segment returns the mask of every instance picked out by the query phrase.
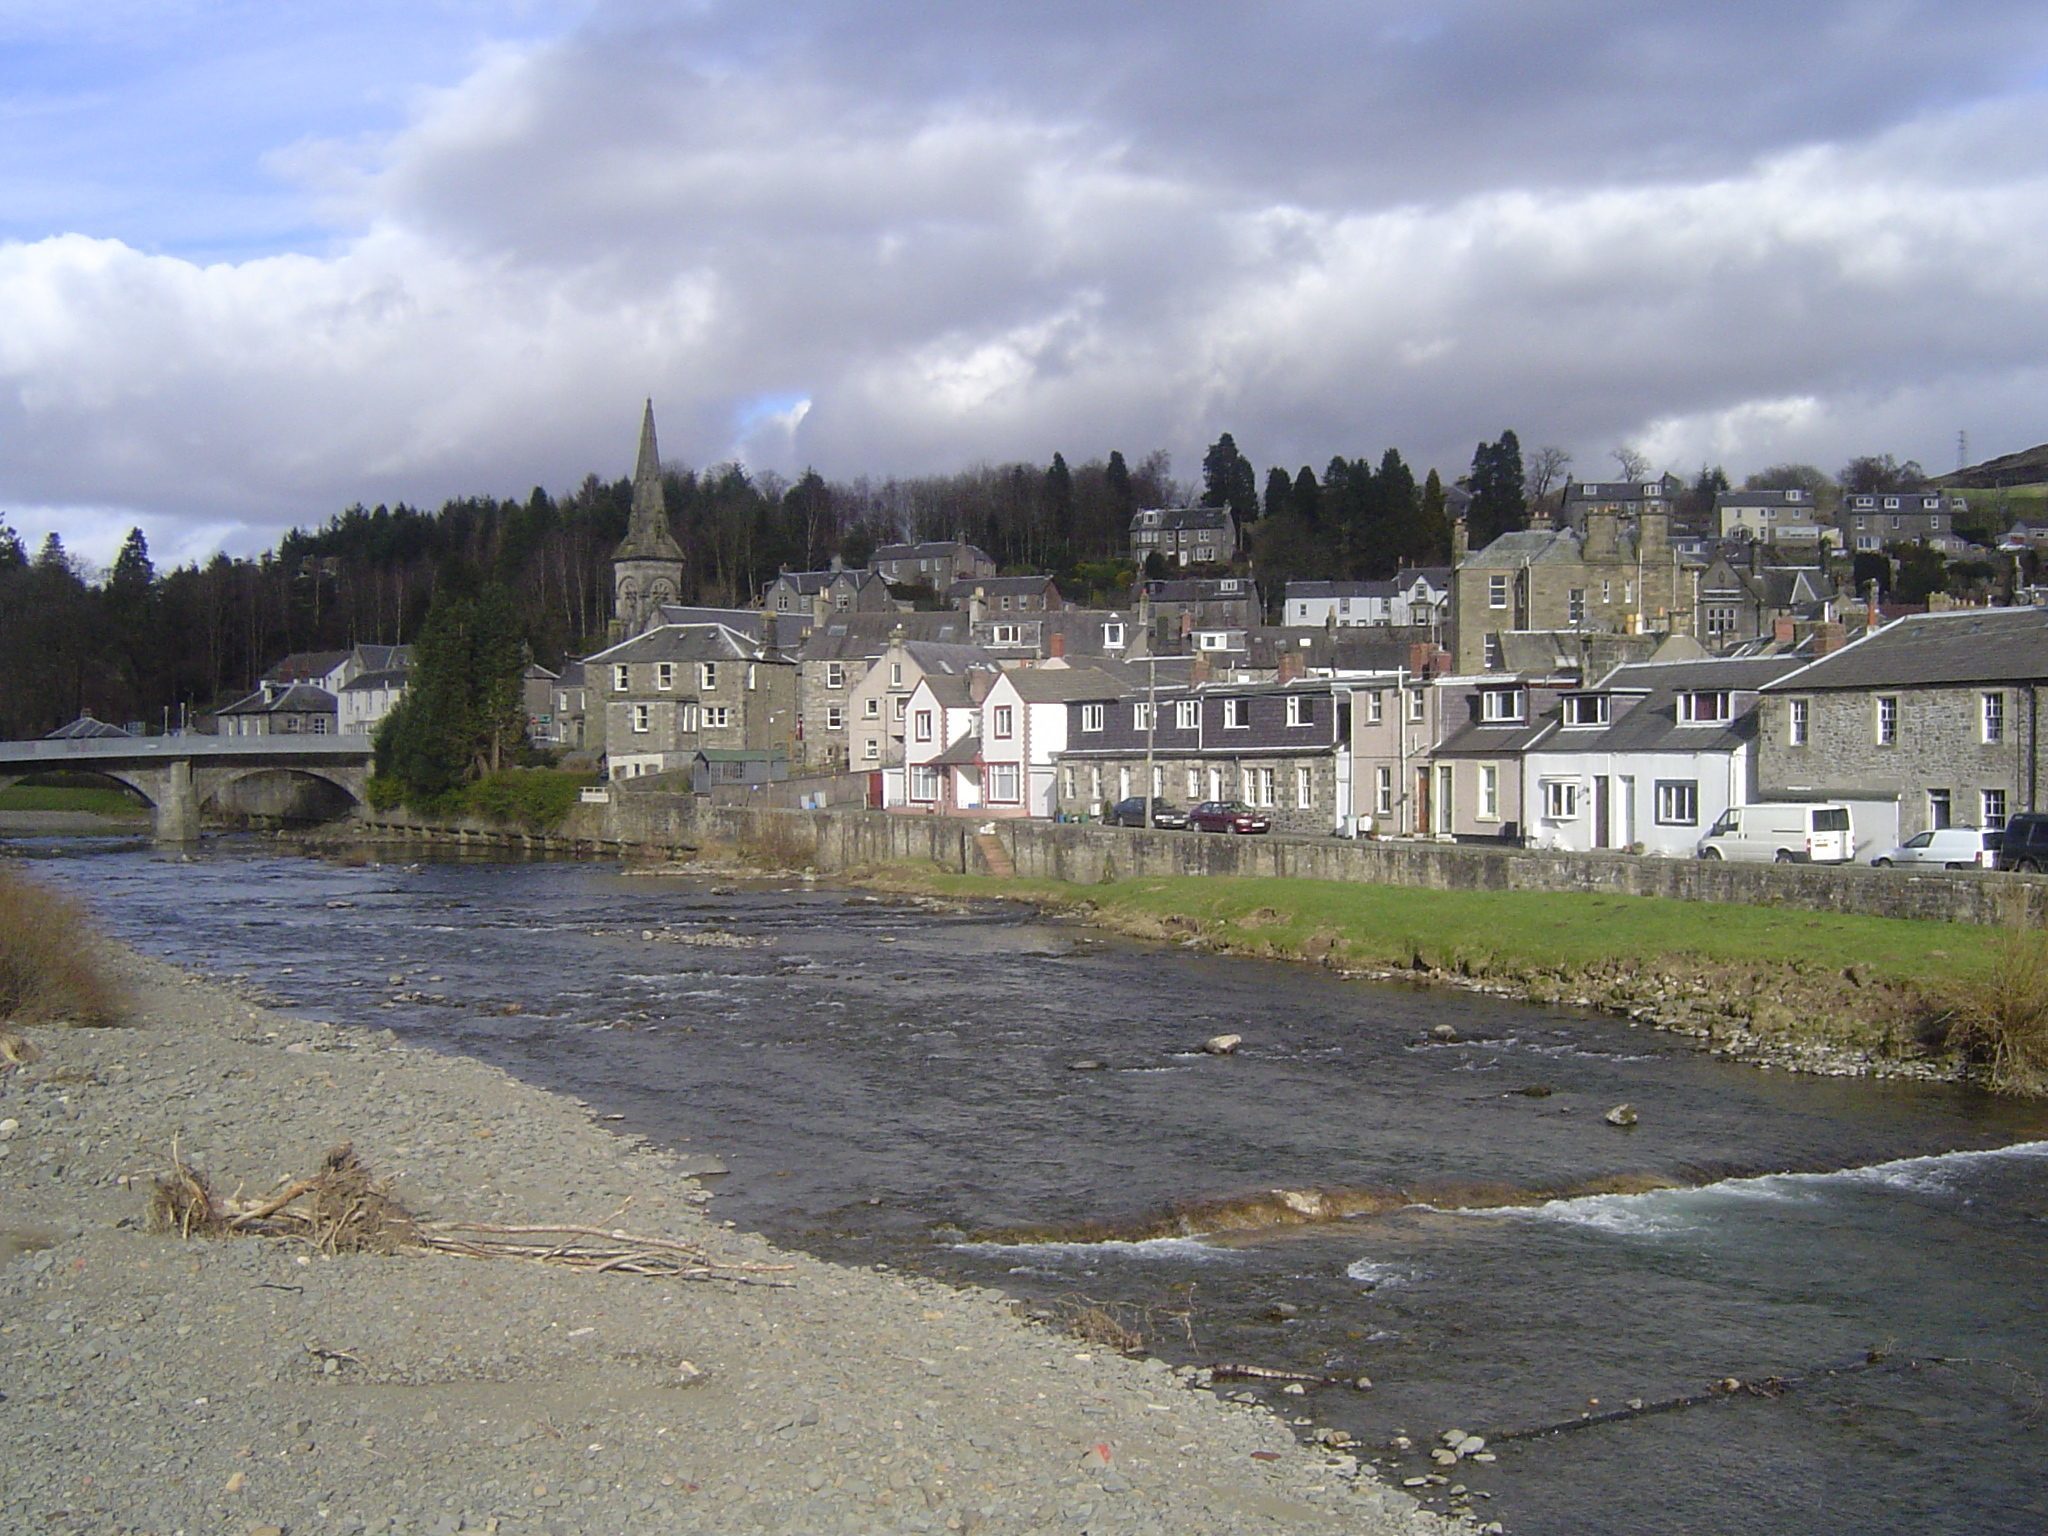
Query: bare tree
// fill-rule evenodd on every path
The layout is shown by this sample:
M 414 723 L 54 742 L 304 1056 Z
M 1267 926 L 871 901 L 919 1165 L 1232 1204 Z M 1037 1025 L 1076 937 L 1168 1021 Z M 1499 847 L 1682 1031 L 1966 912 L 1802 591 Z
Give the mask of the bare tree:
M 1525 481 L 1530 502 L 1541 501 L 1555 485 L 1561 485 L 1573 457 L 1570 453 L 1555 445 L 1547 445 L 1536 449 L 1525 459 Z
M 1610 454 L 1616 462 L 1621 479 L 1634 481 L 1643 479 L 1649 471 L 1650 461 L 1640 450 L 1624 443 L 1610 450 Z

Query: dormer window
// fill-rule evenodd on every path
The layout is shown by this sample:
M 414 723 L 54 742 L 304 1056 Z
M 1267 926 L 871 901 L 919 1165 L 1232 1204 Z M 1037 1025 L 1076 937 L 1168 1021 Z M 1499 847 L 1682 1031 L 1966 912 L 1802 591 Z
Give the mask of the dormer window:
M 1726 723 L 1732 718 L 1731 695 L 1725 690 L 1699 690 L 1679 693 L 1677 701 L 1677 719 L 1680 724 Z
M 1481 693 L 1481 720 L 1487 723 L 1520 723 L 1526 719 L 1525 693 L 1522 689 L 1489 689 Z
M 1603 726 L 1610 723 L 1610 698 L 1603 694 L 1575 694 L 1563 698 L 1563 724 L 1568 727 L 1584 727 Z
M 1125 643 L 1125 625 L 1120 622 L 1110 622 L 1103 625 L 1103 644 L 1106 650 L 1121 649 Z

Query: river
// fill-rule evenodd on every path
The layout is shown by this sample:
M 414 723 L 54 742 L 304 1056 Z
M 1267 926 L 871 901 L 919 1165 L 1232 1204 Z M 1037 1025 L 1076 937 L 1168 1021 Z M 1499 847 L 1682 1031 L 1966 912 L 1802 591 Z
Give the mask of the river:
M 1394 1479 L 1428 1473 L 1427 1445 L 1452 1426 L 1487 1436 L 1700 1393 L 1717 1378 L 1785 1385 L 1563 1434 L 1496 1443 L 1497 1460 L 1448 1473 L 1512 1532 L 2040 1532 L 2048 1523 L 2041 1395 L 2048 1359 L 2038 1291 L 2048 1268 L 2048 1114 L 1952 1087 L 1797 1077 L 1703 1059 L 1683 1042 L 1597 1017 L 1119 940 L 1005 905 L 958 912 L 821 885 L 659 877 L 572 863 L 330 862 L 227 839 L 188 859 L 121 844 L 19 843 L 135 947 L 260 987 L 283 1006 L 479 1056 L 585 1101 L 629 1132 L 723 1159 L 716 1213 L 822 1255 L 1001 1287 L 1040 1308 L 1098 1305 L 1148 1329 L 1154 1350 L 1177 1362 L 1240 1362 L 1374 1385 L 1261 1391 L 1289 1419 L 1351 1433 Z M 1231 1231 L 1263 1212 L 1318 1204 L 1344 1218 Z M 1236 1056 L 1205 1056 L 1199 1042 L 1222 1031 L 1245 1037 Z M 1602 1121 L 1622 1101 L 1639 1112 L 1632 1130 Z

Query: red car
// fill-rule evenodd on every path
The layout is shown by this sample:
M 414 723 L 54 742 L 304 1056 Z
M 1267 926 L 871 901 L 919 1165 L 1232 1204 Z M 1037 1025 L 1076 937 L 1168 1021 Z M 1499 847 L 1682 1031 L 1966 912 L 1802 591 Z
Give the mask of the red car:
M 1200 804 L 1187 814 L 1187 824 L 1190 829 L 1207 832 L 1224 832 L 1240 834 L 1260 834 L 1270 832 L 1270 820 L 1241 802 L 1227 801 L 1213 801 Z

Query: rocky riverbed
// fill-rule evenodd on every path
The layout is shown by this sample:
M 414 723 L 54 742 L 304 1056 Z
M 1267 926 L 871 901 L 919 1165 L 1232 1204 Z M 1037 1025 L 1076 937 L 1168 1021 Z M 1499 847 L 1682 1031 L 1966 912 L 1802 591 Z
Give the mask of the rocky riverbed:
M 1156 1361 L 1123 1358 L 1022 1319 L 1003 1297 L 784 1253 L 721 1222 L 688 1152 L 665 1152 L 612 1133 L 580 1106 L 473 1061 L 403 1046 L 394 1037 L 290 1017 L 170 966 L 117 952 L 135 1006 L 128 1028 L 35 1031 L 40 1057 L 0 1077 L 0 1530 L 85 1533 L 790 1532 L 983 1531 L 1409 1533 L 1447 1528 L 1334 1450 L 1300 1444 L 1266 1411 L 1226 1401 Z M 788 1266 L 729 1279 L 681 1280 L 433 1254 L 334 1256 L 279 1238 L 183 1239 L 146 1230 L 149 1191 L 176 1156 L 252 1197 L 316 1167 L 326 1149 L 346 1139 L 416 1216 L 500 1223 L 575 1223 L 678 1239 L 723 1264 Z

